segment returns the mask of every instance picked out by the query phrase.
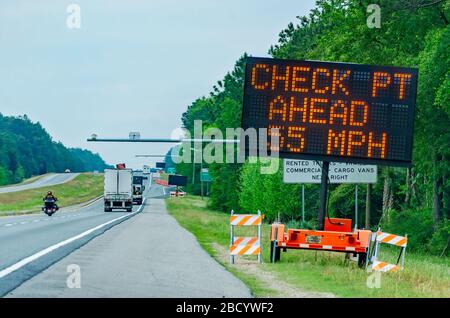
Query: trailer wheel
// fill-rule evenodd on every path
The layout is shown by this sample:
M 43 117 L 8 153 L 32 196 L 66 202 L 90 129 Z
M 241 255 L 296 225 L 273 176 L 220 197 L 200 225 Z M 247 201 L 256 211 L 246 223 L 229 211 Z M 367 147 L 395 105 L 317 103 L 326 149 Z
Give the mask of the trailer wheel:
M 128 212 L 132 212 L 132 208 L 127 208 L 126 212 L 127 211 Z
M 281 249 L 277 246 L 277 242 L 275 241 L 271 241 L 270 256 L 270 261 L 273 263 L 278 262 L 280 259 L 280 253 Z

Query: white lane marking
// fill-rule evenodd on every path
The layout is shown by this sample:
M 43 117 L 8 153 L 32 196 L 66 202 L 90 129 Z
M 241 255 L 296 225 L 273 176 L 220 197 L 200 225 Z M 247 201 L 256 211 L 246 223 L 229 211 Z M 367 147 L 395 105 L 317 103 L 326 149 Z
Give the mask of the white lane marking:
M 82 206 L 82 208 L 86 208 L 89 207 L 93 205 L 101 200 L 102 200 L 103 196 L 103 195 L 99 197 L 92 202 L 84 206 Z
M 27 224 L 28 222 L 23 221 L 21 222 L 19 223 L 21 224 Z
M 53 245 L 30 256 L 0 271 L 0 279 L 26 265 L 35 260 L 59 248 L 79 239 L 90 234 L 95 231 L 105 226 L 117 221 L 131 216 L 140 212 L 145 204 L 145 199 L 140 208 L 135 212 L 119 217 L 90 229 L 75 236 Z
M 8 224 L 3 225 L 6 227 L 13 226 L 13 224 L 10 223 Z

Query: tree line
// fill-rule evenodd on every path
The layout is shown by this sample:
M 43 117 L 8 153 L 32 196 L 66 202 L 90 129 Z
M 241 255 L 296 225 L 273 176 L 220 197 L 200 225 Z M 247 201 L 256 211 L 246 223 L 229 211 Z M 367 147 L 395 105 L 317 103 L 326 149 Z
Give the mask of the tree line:
M 280 32 L 278 42 L 270 47 L 269 53 L 273 58 L 290 59 L 302 59 L 413 67 L 419 68 L 419 80 L 414 131 L 413 166 L 409 168 L 378 167 L 378 182 L 372 186 L 360 186 L 359 206 L 367 216 L 359 220 L 358 226 L 375 229 L 380 226 L 385 230 L 400 234 L 409 234 L 412 249 L 423 250 L 440 255 L 448 255 L 450 234 L 450 110 L 450 0 L 435 1 L 427 0 L 377 0 L 381 10 L 381 28 L 369 28 L 367 8 L 373 1 L 363 0 L 318 0 L 313 10 L 306 16 L 298 16 L 296 23 L 289 23 L 286 29 Z M 213 163 L 208 166 L 213 179 L 211 187 L 209 205 L 213 208 L 229 213 L 231 209 L 253 213 L 260 209 L 270 222 L 278 217 L 294 226 L 316 226 L 318 203 L 318 185 L 306 185 L 306 224 L 299 224 L 301 213 L 300 199 L 301 185 L 283 184 L 281 168 L 275 175 L 260 175 L 259 164 L 223 164 Z M 203 130 L 213 126 L 222 129 L 240 127 L 242 106 L 245 59 L 246 53 L 236 63 L 234 69 L 213 87 L 209 95 L 195 100 L 182 116 L 182 124 L 193 134 L 194 120 L 200 119 L 204 122 Z M 342 184 L 331 186 L 328 212 L 330 216 L 353 218 L 353 213 L 355 202 L 354 185 Z M 200 190 L 199 176 L 200 164 L 179 164 L 177 170 L 191 179 L 195 168 L 196 182 L 189 184 L 188 191 L 198 194 Z
M 25 178 L 50 172 L 64 172 L 67 168 L 74 172 L 82 172 L 106 169 L 107 165 L 100 156 L 89 151 L 77 148 L 66 148 L 62 143 L 53 141 L 51 137 L 41 125 L 40 123 L 34 123 L 26 116 L 11 117 L 0 114 L 0 185 L 3 185 L 20 182 Z

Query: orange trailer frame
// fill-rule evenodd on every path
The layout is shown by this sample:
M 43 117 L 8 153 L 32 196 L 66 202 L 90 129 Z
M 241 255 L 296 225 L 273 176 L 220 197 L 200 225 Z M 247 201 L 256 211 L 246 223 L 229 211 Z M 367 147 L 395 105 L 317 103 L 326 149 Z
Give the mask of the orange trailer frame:
M 351 223 L 352 219 L 330 218 L 325 218 L 324 230 L 289 229 L 285 233 L 285 224 L 277 223 L 272 224 L 270 237 L 271 243 L 271 262 L 277 262 L 280 258 L 280 250 L 286 251 L 288 249 L 296 249 L 319 250 L 337 252 L 351 253 L 355 255 L 359 255 L 358 262 L 360 266 L 366 265 L 371 243 L 372 231 L 368 230 L 360 230 L 352 231 Z

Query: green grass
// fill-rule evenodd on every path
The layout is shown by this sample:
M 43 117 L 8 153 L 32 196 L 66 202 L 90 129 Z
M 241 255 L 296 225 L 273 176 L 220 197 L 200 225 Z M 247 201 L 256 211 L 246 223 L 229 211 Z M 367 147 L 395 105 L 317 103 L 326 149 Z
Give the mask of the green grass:
M 40 211 L 43 204 L 42 200 L 47 191 L 52 191 L 54 195 L 58 198 L 58 204 L 61 208 L 86 202 L 103 194 L 103 175 L 81 174 L 74 179 L 66 183 L 58 185 L 47 187 L 32 189 L 16 192 L 0 194 L 0 215 L 13 214 L 20 214 Z
M 292 250 L 281 254 L 281 261 L 275 264 L 269 263 L 269 225 L 265 224 L 263 228 L 263 264 L 257 266 L 261 270 L 272 274 L 279 280 L 303 290 L 318 292 L 330 292 L 340 297 L 450 297 L 450 259 L 411 253 L 406 254 L 405 270 L 395 273 L 382 273 L 381 278 L 381 288 L 367 288 L 366 281 L 370 274 L 359 268 L 352 262 L 344 263 L 344 254 L 338 253 Z M 227 250 L 229 242 L 229 215 L 224 213 L 210 210 L 206 208 L 206 202 L 196 197 L 191 196 L 184 198 L 173 198 L 167 199 L 167 206 L 169 211 L 183 227 L 195 235 L 203 248 L 225 266 L 245 283 L 246 283 L 257 297 L 276 296 L 275 291 L 269 289 L 256 277 L 237 270 L 219 257 L 213 243 L 218 244 Z M 380 255 L 380 259 L 388 261 L 395 253 L 387 248 Z M 237 235 L 248 235 L 251 230 L 245 226 Z
M 14 184 L 8 184 L 0 186 L 0 188 L 10 187 L 13 186 L 25 185 L 36 181 L 48 175 L 49 174 L 43 174 L 45 175 L 40 175 L 31 177 L 22 181 L 22 182 Z

